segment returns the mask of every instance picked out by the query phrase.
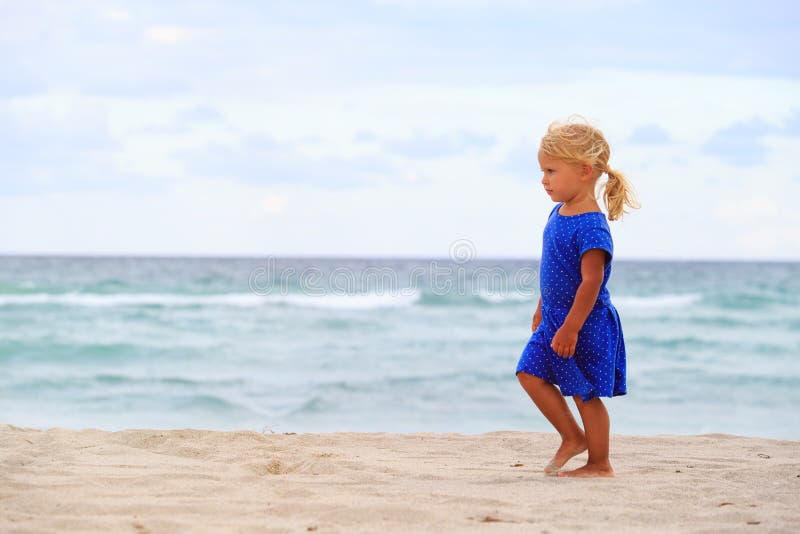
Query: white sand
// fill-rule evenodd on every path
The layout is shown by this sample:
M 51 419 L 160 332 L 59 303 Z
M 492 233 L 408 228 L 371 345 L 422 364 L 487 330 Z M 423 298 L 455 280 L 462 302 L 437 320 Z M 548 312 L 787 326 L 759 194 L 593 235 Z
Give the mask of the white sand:
M 193 430 L 132 430 L 118 431 L 50 429 L 43 431 L 0 424 L 0 532 L 102 531 L 107 532 L 457 532 L 477 530 L 491 532 L 800 532 L 800 442 L 715 434 L 695 436 L 611 436 L 611 461 L 617 476 L 610 479 L 547 478 L 540 471 L 559 444 L 556 434 L 504 431 L 473 435 L 450 433 L 391 434 L 387 433 L 271 434 Z M 585 462 L 586 452 L 568 462 L 566 468 L 576 468 Z

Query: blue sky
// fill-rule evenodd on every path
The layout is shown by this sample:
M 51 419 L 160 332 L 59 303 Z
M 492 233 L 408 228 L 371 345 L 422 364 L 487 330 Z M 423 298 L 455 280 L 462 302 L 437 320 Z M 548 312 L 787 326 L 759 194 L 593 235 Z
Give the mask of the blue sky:
M 548 2 L 451 1 L 303 2 L 0 2 L 0 253 L 264 255 L 446 256 L 453 240 L 472 239 L 479 257 L 538 257 L 542 226 L 552 204 L 538 182 L 537 143 L 550 121 L 580 112 L 604 131 L 612 148 L 611 165 L 625 172 L 637 190 L 643 208 L 612 224 L 618 259 L 800 259 L 799 171 L 793 162 L 800 151 L 800 64 L 793 59 L 800 25 L 800 10 L 794 2 L 657 2 L 616 0 Z

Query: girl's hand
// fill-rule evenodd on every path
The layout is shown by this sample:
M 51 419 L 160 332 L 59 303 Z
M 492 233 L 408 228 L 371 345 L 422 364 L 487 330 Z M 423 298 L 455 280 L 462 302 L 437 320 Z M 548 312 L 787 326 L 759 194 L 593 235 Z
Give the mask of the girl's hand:
M 532 332 L 535 332 L 540 324 L 542 320 L 542 318 L 541 314 L 535 314 L 533 315 L 532 324 Z
M 573 356 L 574 354 L 578 338 L 578 331 L 562 326 L 555 334 L 551 343 L 551 346 L 558 355 L 565 358 Z

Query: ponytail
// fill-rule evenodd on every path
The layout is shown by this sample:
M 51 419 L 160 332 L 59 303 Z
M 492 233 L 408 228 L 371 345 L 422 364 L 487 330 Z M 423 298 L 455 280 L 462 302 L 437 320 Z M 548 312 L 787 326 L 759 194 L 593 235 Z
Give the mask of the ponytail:
M 629 213 L 624 209 L 626 205 L 637 210 L 641 206 L 635 196 L 633 189 L 631 185 L 622 172 L 612 169 L 607 165 L 606 170 L 609 179 L 603 185 L 603 197 L 608 213 L 608 218 L 613 221 L 622 218 L 623 214 Z

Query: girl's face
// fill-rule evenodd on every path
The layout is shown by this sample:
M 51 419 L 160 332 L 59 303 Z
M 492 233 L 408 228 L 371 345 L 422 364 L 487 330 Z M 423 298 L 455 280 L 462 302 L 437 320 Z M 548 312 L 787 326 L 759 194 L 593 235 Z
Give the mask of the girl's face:
M 541 182 L 551 199 L 556 202 L 564 202 L 569 201 L 585 189 L 591 176 L 591 166 L 571 164 L 557 159 L 552 158 L 540 150 L 537 155 L 543 175 Z

